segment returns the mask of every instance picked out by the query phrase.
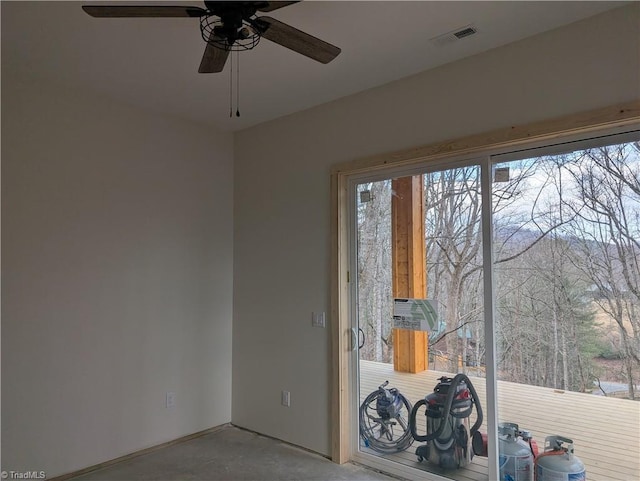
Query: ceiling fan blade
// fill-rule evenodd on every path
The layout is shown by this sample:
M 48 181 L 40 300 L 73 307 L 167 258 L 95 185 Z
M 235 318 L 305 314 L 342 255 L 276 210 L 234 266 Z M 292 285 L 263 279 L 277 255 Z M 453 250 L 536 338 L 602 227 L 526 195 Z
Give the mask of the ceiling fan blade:
M 261 36 L 308 57 L 325 64 L 333 60 L 342 50 L 337 47 L 273 18 L 265 16 L 261 16 L 254 21 L 259 28 Z
M 224 50 L 209 43 L 208 42 L 198 70 L 199 73 L 217 73 L 223 71 L 230 50 Z M 212 33 L 210 37 L 211 41 L 216 40 L 222 41 L 223 39 Z
M 280 8 L 282 8 L 292 4 L 299 3 L 299 0 L 297 1 L 269 1 L 267 5 L 260 7 L 257 8 L 258 11 L 265 12 L 270 12 Z
M 129 6 L 107 5 L 102 6 L 92 5 L 83 5 L 82 9 L 91 16 L 101 18 L 139 17 L 200 17 L 206 14 L 206 10 L 198 7 L 172 6 Z

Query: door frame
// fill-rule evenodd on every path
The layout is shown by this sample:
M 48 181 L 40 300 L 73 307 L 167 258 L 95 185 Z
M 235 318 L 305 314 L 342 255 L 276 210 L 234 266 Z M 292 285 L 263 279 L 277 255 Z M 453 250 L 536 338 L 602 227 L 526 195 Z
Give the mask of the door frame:
M 517 127 L 512 127 L 383 155 L 354 160 L 334 166 L 331 170 L 331 320 L 332 372 L 331 417 L 332 425 L 331 456 L 333 461 L 340 464 L 350 461 L 354 458 L 353 439 L 358 435 L 351 408 L 354 402 L 351 374 L 353 366 L 351 323 L 350 234 L 350 203 L 352 199 L 350 188 L 353 177 L 378 176 L 388 172 L 417 172 L 423 170 L 425 164 L 434 165 L 462 159 L 485 157 L 489 163 L 489 155 L 493 155 L 591 136 L 619 133 L 632 128 L 640 128 L 640 101 L 636 101 Z M 497 456 L 493 455 L 494 463 L 490 462 L 490 473 L 497 468 Z M 487 392 L 495 392 L 495 385 L 491 386 L 487 377 Z M 497 446 L 497 423 L 493 430 L 496 438 L 490 445 Z M 483 175 L 489 175 L 489 169 L 484 168 Z M 489 405 L 495 403 L 495 399 L 488 400 Z M 491 423 L 495 422 L 495 409 L 492 418 Z M 406 477 L 408 473 L 396 473 Z M 386 466 L 375 466 L 384 470 Z

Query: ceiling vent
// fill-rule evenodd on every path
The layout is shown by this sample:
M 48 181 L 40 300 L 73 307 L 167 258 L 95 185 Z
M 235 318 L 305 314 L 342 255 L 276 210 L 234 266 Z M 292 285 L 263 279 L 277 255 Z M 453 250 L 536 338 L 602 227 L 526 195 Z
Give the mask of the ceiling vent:
M 444 34 L 430 39 L 430 42 L 437 46 L 443 46 L 452 43 L 457 42 L 462 39 L 466 38 L 473 35 L 477 33 L 476 27 L 472 25 L 468 25 Z
M 475 34 L 477 32 L 475 28 L 474 28 L 470 26 L 469 27 L 465 27 L 464 29 L 454 32 L 453 35 L 459 39 Z

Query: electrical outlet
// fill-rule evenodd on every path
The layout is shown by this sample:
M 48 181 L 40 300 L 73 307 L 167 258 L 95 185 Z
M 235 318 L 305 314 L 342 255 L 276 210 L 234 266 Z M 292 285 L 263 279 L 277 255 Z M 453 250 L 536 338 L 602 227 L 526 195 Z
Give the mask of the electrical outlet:
M 290 407 L 290 393 L 289 391 L 285 391 L 283 390 L 281 394 L 281 401 L 282 405 L 286 407 Z
M 176 406 L 176 393 L 174 392 L 168 392 L 166 393 L 165 402 L 165 407 L 168 408 L 172 408 Z

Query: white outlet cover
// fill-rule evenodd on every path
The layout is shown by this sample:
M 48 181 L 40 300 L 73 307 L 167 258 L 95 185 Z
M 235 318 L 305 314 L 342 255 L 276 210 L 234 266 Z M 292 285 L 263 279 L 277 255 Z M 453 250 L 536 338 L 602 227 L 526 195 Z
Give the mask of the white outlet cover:
M 176 406 L 176 396 L 175 392 L 167 392 L 166 394 L 165 403 L 165 407 L 168 408 L 172 408 Z

